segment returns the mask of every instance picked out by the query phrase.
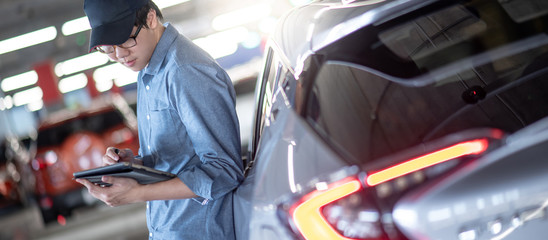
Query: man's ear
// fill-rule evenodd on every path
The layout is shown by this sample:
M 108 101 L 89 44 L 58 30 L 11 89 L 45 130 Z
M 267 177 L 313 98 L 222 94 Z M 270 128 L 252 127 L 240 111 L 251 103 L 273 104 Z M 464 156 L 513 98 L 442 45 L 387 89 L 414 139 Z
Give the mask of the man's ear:
M 147 15 L 147 25 L 152 29 L 156 28 L 156 27 L 158 24 L 158 20 L 156 15 L 156 11 L 154 9 L 150 9 Z

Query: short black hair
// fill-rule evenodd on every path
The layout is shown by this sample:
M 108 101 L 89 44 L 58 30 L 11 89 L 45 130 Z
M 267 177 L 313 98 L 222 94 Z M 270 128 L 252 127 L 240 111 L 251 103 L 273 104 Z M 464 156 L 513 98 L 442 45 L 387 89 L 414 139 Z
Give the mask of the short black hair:
M 161 20 L 163 20 L 163 16 L 160 10 L 156 4 L 151 0 L 149 0 L 147 4 L 139 9 L 138 11 L 137 9 L 136 15 L 135 26 L 143 25 L 147 28 L 148 28 L 147 21 L 148 12 L 152 9 L 156 11 L 156 16 Z

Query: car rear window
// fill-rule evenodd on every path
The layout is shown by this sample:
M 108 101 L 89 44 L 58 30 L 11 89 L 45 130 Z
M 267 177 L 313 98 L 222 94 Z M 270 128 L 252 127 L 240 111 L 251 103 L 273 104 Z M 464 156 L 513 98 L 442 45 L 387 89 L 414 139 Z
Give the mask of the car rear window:
M 124 120 L 120 113 L 113 109 L 114 110 L 109 110 L 81 116 L 68 120 L 60 124 L 56 124 L 49 127 L 44 127 L 39 130 L 37 140 L 37 146 L 39 147 L 60 145 L 68 136 L 74 133 L 82 131 L 89 131 L 97 133 L 101 133 L 110 128 L 124 123 Z
M 496 1 L 468 1 L 468 5 L 458 5 L 395 24 L 385 29 L 379 28 L 374 30 L 377 40 L 365 48 L 362 44 L 371 42 L 368 35 L 357 33 L 321 51 L 327 58 L 314 78 L 306 106 L 305 117 L 312 127 L 332 146 L 345 157 L 355 163 L 365 163 L 449 134 L 476 128 L 498 128 L 510 134 L 548 115 L 548 50 L 548 38 L 544 32 L 545 25 L 537 25 L 545 13 L 526 18 L 521 14 L 521 22 L 514 21 Z M 345 50 L 354 47 L 354 52 Z M 384 48 L 381 53 L 374 50 Z
M 391 19 L 387 21 L 367 26 L 322 49 L 318 50 L 318 54 L 326 56 L 330 59 L 355 63 L 383 73 L 395 80 L 407 81 L 422 80 L 431 80 L 430 72 L 446 72 L 457 69 L 461 66 L 483 64 L 489 62 L 494 58 L 506 57 L 537 48 L 548 43 L 548 24 L 548 4 L 542 4 L 538 6 L 532 6 L 530 1 L 523 1 L 523 8 L 519 9 L 495 0 L 477 0 L 473 1 L 465 1 L 461 4 L 449 5 L 450 1 L 439 1 L 436 7 L 426 7 Z

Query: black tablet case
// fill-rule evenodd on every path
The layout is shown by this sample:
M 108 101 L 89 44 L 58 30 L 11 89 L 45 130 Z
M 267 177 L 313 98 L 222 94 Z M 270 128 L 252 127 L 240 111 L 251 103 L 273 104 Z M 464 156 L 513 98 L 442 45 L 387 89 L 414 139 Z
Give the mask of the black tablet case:
M 138 183 L 143 184 L 149 184 L 168 180 L 177 176 L 173 174 L 168 172 L 161 171 L 151 168 L 137 164 L 133 164 L 128 162 L 122 162 L 115 164 L 92 169 L 82 171 L 73 173 L 75 179 L 79 178 L 83 178 L 88 180 L 93 183 L 103 186 L 110 186 L 112 184 L 106 183 L 101 180 L 102 176 L 127 177 L 135 179 Z

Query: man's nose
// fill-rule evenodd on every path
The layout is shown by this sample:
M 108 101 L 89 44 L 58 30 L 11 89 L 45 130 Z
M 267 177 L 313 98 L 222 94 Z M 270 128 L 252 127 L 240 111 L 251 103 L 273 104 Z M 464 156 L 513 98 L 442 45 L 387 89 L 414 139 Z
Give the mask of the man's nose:
M 120 47 L 114 46 L 115 49 L 114 50 L 116 54 L 116 56 L 118 59 L 122 59 L 128 56 L 129 55 L 129 51 L 126 49 Z

